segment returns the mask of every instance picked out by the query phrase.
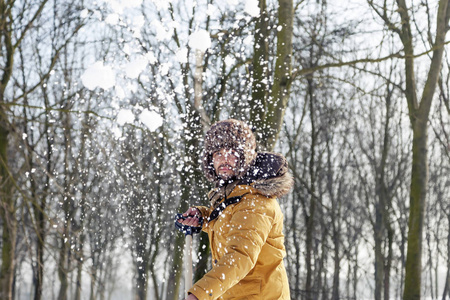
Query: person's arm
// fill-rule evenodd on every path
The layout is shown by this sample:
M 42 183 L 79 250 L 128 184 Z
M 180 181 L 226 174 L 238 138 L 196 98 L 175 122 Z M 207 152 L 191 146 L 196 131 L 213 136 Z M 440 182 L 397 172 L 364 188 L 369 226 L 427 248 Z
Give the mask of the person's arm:
M 267 199 L 260 199 L 251 197 L 254 199 L 248 199 L 233 207 L 233 215 L 230 221 L 230 230 L 226 237 L 225 254 L 203 278 L 196 282 L 189 292 L 195 295 L 199 300 L 210 299 L 216 299 L 222 295 L 246 276 L 252 270 L 255 265 L 261 250 L 267 238 L 272 226 L 273 220 L 270 209 L 267 208 Z

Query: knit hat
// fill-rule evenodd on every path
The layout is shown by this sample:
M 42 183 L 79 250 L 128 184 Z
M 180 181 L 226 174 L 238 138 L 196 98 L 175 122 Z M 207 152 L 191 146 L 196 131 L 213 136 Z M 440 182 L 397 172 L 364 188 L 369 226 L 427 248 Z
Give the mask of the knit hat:
M 245 175 L 256 156 L 256 140 L 249 126 L 244 122 L 233 119 L 228 119 L 213 124 L 206 134 L 205 139 L 205 144 L 203 156 L 203 168 L 206 176 L 209 181 L 214 182 L 220 180 L 220 178 L 216 173 L 213 165 L 212 158 L 214 153 L 222 149 L 231 149 L 238 152 L 239 156 L 239 160 L 237 164 L 237 173 L 236 177 L 240 179 Z

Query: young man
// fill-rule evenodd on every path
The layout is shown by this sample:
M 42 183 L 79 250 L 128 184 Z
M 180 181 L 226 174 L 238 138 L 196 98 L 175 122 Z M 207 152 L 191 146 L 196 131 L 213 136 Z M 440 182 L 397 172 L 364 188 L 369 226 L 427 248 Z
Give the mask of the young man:
M 212 269 L 192 287 L 186 300 L 205 299 L 242 299 L 285 300 L 290 299 L 288 281 L 283 261 L 285 254 L 283 228 L 283 216 L 276 198 L 288 193 L 294 182 L 288 171 L 287 163 L 283 155 L 271 153 L 256 153 L 256 144 L 254 135 L 248 125 L 240 121 L 230 119 L 215 123 L 206 134 L 203 162 L 204 171 L 208 180 L 215 183 L 215 188 L 208 194 L 212 207 L 191 207 L 183 214 L 187 219 L 178 221 L 190 226 L 198 226 L 200 216 L 204 219 L 203 230 L 208 233 L 212 255 Z

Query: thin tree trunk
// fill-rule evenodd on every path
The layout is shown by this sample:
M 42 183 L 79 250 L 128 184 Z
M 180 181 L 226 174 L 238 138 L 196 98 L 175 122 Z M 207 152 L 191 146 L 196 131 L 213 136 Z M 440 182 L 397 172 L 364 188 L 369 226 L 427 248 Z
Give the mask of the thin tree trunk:
M 37 243 L 36 247 L 37 269 L 35 288 L 34 295 L 34 300 L 42 300 L 42 290 L 44 275 L 44 250 L 46 234 L 46 226 L 45 213 L 47 206 L 47 197 L 50 186 L 50 179 L 49 174 L 51 174 L 51 163 L 53 152 L 53 138 L 50 136 L 49 115 L 45 114 L 44 130 L 46 138 L 46 168 L 45 183 L 43 190 L 42 197 L 38 206 L 34 206 L 35 217 L 37 221 Z M 43 97 L 46 109 L 49 107 L 48 95 L 43 87 Z
M 0 299 L 12 299 L 13 283 L 15 264 L 15 253 L 17 229 L 17 221 L 15 217 L 15 207 L 12 192 L 12 179 L 8 169 L 7 160 L 8 136 L 8 131 L 4 120 L 2 120 L 5 115 L 3 111 L 0 114 L 0 197 L 1 201 L 0 212 L 1 220 L 3 224 L 2 233 L 2 262 L 0 272 Z
M 142 263 L 136 265 L 137 269 L 136 271 L 137 275 L 137 285 L 136 300 L 146 300 L 147 298 L 147 284 L 148 286 L 146 275 L 147 277 L 147 269 L 146 264 Z
M 375 281 L 375 291 L 374 300 L 381 300 L 382 291 L 384 280 L 384 255 L 382 249 L 383 238 L 384 226 L 384 222 L 382 219 L 382 206 L 383 204 L 380 202 L 376 204 L 375 215 L 376 213 L 375 222 Z M 379 198 L 384 198 L 380 196 Z
M 5 1 L 0 1 L 0 38 L 3 43 L 6 50 L 3 54 L 5 57 L 5 63 L 3 66 L 3 74 L 0 84 L 0 205 L 0 216 L 3 223 L 2 234 L 2 259 L 0 271 L 0 299 L 12 299 L 13 284 L 13 280 L 15 268 L 15 252 L 17 228 L 17 222 L 15 216 L 15 208 L 13 196 L 12 180 L 8 165 L 8 136 L 9 132 L 7 116 L 2 105 L 5 103 L 4 94 L 7 85 L 12 75 L 14 56 L 14 50 L 12 42 L 12 31 L 9 24 L 11 22 Z
M 358 273 L 359 268 L 358 265 L 358 253 L 359 253 L 358 249 L 358 245 L 356 245 L 354 253 L 355 264 L 353 270 L 353 299 L 357 299 L 357 290 L 359 274 Z
M 181 285 L 181 280 L 183 261 L 184 237 L 184 235 L 180 234 L 175 234 L 175 239 L 172 251 L 173 251 L 171 267 L 169 273 L 169 277 L 167 283 L 167 287 L 166 300 L 177 300 Z M 188 209 L 187 200 L 183 200 L 185 201 L 180 206 L 180 211 L 184 211 Z M 187 191 L 184 191 L 184 197 L 182 194 L 182 199 L 186 199 L 190 196 Z M 184 178 L 181 179 L 184 180 Z
M 183 267 L 183 252 L 185 239 L 183 234 L 175 233 L 175 239 L 172 259 L 173 259 L 168 281 L 166 300 L 177 300 L 181 285 L 181 279 Z M 188 129 L 190 138 L 185 140 L 185 155 L 189 157 L 189 161 L 195 162 L 199 162 L 199 153 L 198 153 L 189 149 L 199 149 L 199 142 L 197 138 L 203 134 L 203 127 L 195 122 L 191 122 L 190 120 L 196 120 L 200 117 L 196 111 L 188 103 L 187 108 L 189 115 L 183 123 L 190 124 Z M 200 188 L 203 174 L 199 171 L 194 171 L 194 175 L 188 171 L 191 165 L 187 166 L 184 166 L 182 173 L 180 175 L 182 189 L 181 202 L 178 210 L 183 212 L 187 210 L 188 206 L 192 204 L 192 200 L 194 187 Z M 199 193 L 203 192 L 206 194 L 202 189 Z M 194 169 L 198 170 L 195 166 Z
M 385 275 L 390 273 L 387 267 L 385 249 L 387 228 L 390 227 L 389 222 L 389 210 L 388 205 L 390 197 L 386 185 L 386 169 L 387 161 L 390 145 L 390 136 L 389 131 L 391 116 L 391 106 L 392 90 L 387 86 L 387 95 L 385 101 L 385 107 L 386 109 L 383 140 L 381 150 L 381 159 L 379 164 L 376 168 L 376 184 L 377 202 L 375 205 L 375 225 L 374 223 L 375 246 L 375 300 L 381 300 L 383 295 L 384 295 L 383 290 L 390 278 L 385 278 Z
M 309 215 L 305 215 L 306 219 L 305 221 L 306 227 L 306 249 L 305 258 L 306 272 L 305 289 L 306 295 L 305 299 L 313 299 L 313 266 L 312 258 L 313 256 L 313 240 L 315 220 L 316 200 L 314 196 L 315 194 L 315 164 L 316 158 L 315 154 L 316 148 L 316 138 L 317 136 L 315 123 L 314 92 L 312 78 L 308 79 L 308 94 L 310 109 L 312 139 L 310 149 L 311 152 L 309 160 L 310 189 L 311 194 L 310 196 Z
M 90 295 L 89 299 L 91 300 L 95 300 L 95 286 L 97 283 L 97 270 L 96 266 L 92 265 L 94 266 L 90 269 L 92 270 L 91 273 L 90 291 Z
M 71 217 L 72 213 L 71 210 L 72 206 L 71 203 L 72 199 L 70 193 L 70 180 L 71 176 L 69 168 L 70 148 L 71 143 L 70 140 L 70 118 L 68 114 L 62 114 L 62 118 L 64 121 L 64 145 L 65 149 L 64 158 L 64 181 L 63 185 L 64 191 L 62 208 L 64 217 L 64 224 L 62 224 L 62 235 L 60 238 L 61 247 L 59 252 L 58 271 L 58 277 L 60 281 L 60 287 L 58 296 L 58 300 L 64 300 L 68 299 L 69 277 L 70 262 L 69 251 L 70 251 L 71 227 L 72 222 Z
M 450 257 L 448 254 L 447 257 L 447 272 L 446 277 L 445 284 L 442 296 L 442 300 L 446 300 L 447 298 L 446 299 L 447 295 L 450 299 Z M 450 253 L 450 234 L 448 234 L 447 237 L 447 253 Z M 448 219 L 449 228 L 450 230 L 450 214 L 448 214 L 447 221 Z
M 151 276 L 154 288 L 154 294 L 153 292 L 154 298 L 154 300 L 160 300 L 158 288 L 158 285 L 155 271 L 152 266 L 151 268 L 150 266 L 150 276 Z
M 329 233 L 327 227 L 322 227 L 321 242 L 321 256 L 319 266 L 318 278 L 317 287 L 317 291 L 322 293 L 321 300 L 327 300 L 329 295 L 328 278 L 327 274 L 328 274 L 326 266 L 328 262 L 328 252 L 329 246 L 327 241 L 327 237 Z M 321 214 L 321 224 L 324 225 L 324 216 L 325 215 Z M 317 295 L 316 299 L 320 299 L 319 295 Z
M 384 285 L 384 300 L 389 300 L 390 298 L 390 275 L 392 267 L 393 255 L 393 248 L 394 234 L 394 230 L 390 227 L 392 226 L 388 226 L 387 229 L 388 252 L 388 254 L 385 263 Z
M 84 220 L 86 212 L 85 211 L 86 205 L 85 200 L 87 196 L 86 187 L 86 178 L 82 179 L 83 184 L 83 188 L 82 193 L 80 204 L 80 219 L 79 230 L 81 231 L 79 235 L 78 248 L 76 254 L 77 267 L 76 284 L 76 290 L 74 300 L 81 300 L 82 284 L 82 272 L 84 261 L 84 244 L 86 239 L 86 235 L 84 231 Z
M 342 192 L 341 183 L 338 184 L 336 197 L 334 193 L 333 166 L 331 159 L 332 155 L 332 151 L 330 145 L 333 141 L 327 140 L 327 164 L 328 168 L 327 175 L 327 187 L 328 191 L 332 204 L 331 214 L 332 230 L 332 236 L 334 248 L 333 251 L 333 260 L 334 264 L 333 281 L 332 293 L 331 300 L 340 300 L 340 291 L 341 261 L 340 257 L 341 239 L 341 220 L 342 220 L 341 216 L 342 204 L 341 206 Z M 322 239 L 323 241 L 326 240 L 325 234 Z
M 298 231 L 297 215 L 298 207 L 295 203 L 297 201 L 292 201 L 292 206 L 296 205 L 294 206 L 292 210 L 293 215 L 292 220 L 292 224 L 291 224 L 293 232 L 293 241 L 295 249 L 295 278 L 294 283 L 295 291 L 294 295 L 293 295 L 295 299 L 299 299 L 300 298 L 300 294 L 298 290 L 300 286 L 300 275 L 301 267 L 300 263 L 301 257 L 300 240 L 297 233 Z
M 339 300 L 340 298 L 339 294 L 340 278 L 340 272 L 341 268 L 340 263 L 340 237 L 339 232 L 334 231 L 333 229 L 334 253 L 334 259 L 333 257 L 334 265 L 333 281 L 332 294 L 332 300 Z

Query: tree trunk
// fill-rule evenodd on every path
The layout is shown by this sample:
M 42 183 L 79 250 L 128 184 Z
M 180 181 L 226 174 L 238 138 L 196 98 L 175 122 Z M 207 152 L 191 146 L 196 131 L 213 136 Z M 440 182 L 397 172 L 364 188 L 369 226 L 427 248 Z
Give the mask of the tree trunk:
M 296 198 L 298 193 L 297 192 L 293 199 L 292 204 L 292 216 L 291 227 L 293 239 L 293 243 L 295 248 L 294 269 L 294 285 L 290 288 L 294 288 L 294 293 L 291 293 L 294 299 L 300 299 L 300 295 L 299 291 L 301 275 L 300 272 L 301 251 L 300 246 L 300 238 L 298 234 L 298 224 L 297 213 L 299 208 L 299 204 L 300 200 Z
M 375 289 L 374 300 L 381 300 L 383 295 L 383 291 L 385 284 L 389 279 L 384 276 L 390 272 L 386 269 L 386 258 L 384 245 L 386 245 L 386 228 L 389 227 L 389 213 L 388 204 L 390 197 L 385 182 L 387 181 L 386 176 L 386 168 L 390 145 L 390 136 L 389 132 L 391 113 L 391 106 L 392 90 L 390 89 L 388 83 L 387 94 L 385 101 L 385 108 L 386 108 L 382 147 L 381 148 L 381 158 L 379 165 L 375 165 L 376 175 L 375 181 L 376 193 L 374 234 L 375 246 Z
M 186 138 L 184 141 L 184 155 L 190 159 L 184 161 L 194 162 L 189 165 L 184 165 L 180 176 L 182 193 L 179 211 L 183 212 L 187 210 L 189 206 L 193 205 L 199 202 L 200 197 L 203 198 L 206 193 L 205 188 L 201 188 L 203 175 L 200 168 L 196 163 L 200 161 L 199 137 L 203 135 L 203 131 L 204 127 L 194 120 L 199 120 L 200 116 L 198 110 L 190 104 L 186 105 L 187 116 L 183 121 L 186 126 Z M 183 266 L 183 253 L 185 238 L 183 234 L 176 232 L 173 253 L 173 260 L 169 276 L 167 288 L 167 300 L 177 300 L 180 289 Z M 200 196 L 195 200 L 197 191 Z M 193 174 L 189 169 L 194 169 Z
M 60 254 L 58 264 L 58 277 L 60 281 L 60 288 L 58 296 L 58 300 L 64 300 L 68 299 L 69 278 L 70 264 L 70 251 L 72 216 L 73 212 L 72 197 L 70 191 L 70 181 L 71 175 L 69 167 L 70 163 L 70 149 L 71 145 L 70 132 L 70 116 L 66 113 L 62 113 L 61 118 L 64 123 L 64 146 L 64 180 L 63 184 L 64 192 L 62 202 L 62 212 L 64 216 L 64 222 L 62 225 L 62 235 L 60 238 L 61 247 L 59 253 Z
M 34 296 L 34 300 L 41 300 L 42 298 L 43 285 L 44 273 L 44 251 L 46 232 L 45 223 L 45 217 L 44 213 L 46 208 L 46 196 L 49 184 L 48 180 L 46 185 L 44 189 L 44 193 L 39 204 L 39 207 L 35 207 L 35 216 L 37 223 L 36 233 L 37 237 L 36 246 L 36 265 L 37 263 L 36 278 Z M 47 175 L 47 179 L 49 178 Z
M 447 256 L 447 272 L 446 277 L 445 284 L 442 296 L 442 300 L 446 300 L 447 298 L 445 297 L 449 296 L 450 298 L 450 256 Z M 450 253 L 450 234 L 448 234 L 447 239 L 447 253 Z M 450 225 L 450 214 L 449 214 L 447 219 L 448 221 L 449 227 Z
M 256 131 L 256 138 L 259 144 L 263 142 L 264 122 L 269 92 L 267 87 L 267 83 L 269 71 L 269 51 L 268 40 L 269 34 L 268 29 L 269 25 L 266 7 L 266 0 L 259 0 L 260 16 L 257 18 L 255 27 L 254 40 L 252 70 L 252 96 L 249 103 L 250 107 L 250 120 Z
M 154 266 L 150 266 L 150 276 L 151 276 L 154 288 L 154 294 L 153 292 L 154 298 L 154 300 L 160 300 L 158 288 L 157 280 L 155 271 L 153 267 Z
M 177 300 L 180 289 L 183 261 L 183 256 L 184 238 L 181 234 L 177 234 L 175 237 L 172 259 L 171 267 L 169 273 L 169 277 L 167 283 L 167 288 L 166 299 L 171 300 Z
M 316 133 L 315 109 L 314 105 L 315 100 L 314 96 L 315 92 L 312 79 L 308 78 L 308 95 L 310 112 L 311 128 L 311 134 L 312 138 L 310 148 L 309 168 L 310 184 L 310 194 L 309 215 L 305 216 L 306 232 L 306 251 L 305 255 L 306 275 L 305 285 L 306 297 L 305 299 L 313 299 L 315 291 L 313 287 L 313 242 L 315 222 L 316 201 L 315 196 L 315 187 L 316 175 L 315 171 L 316 167 L 315 165 L 317 157 L 316 156 L 317 132 Z
M 146 300 L 147 298 L 147 284 L 148 286 L 147 279 L 147 269 L 146 264 L 142 263 L 136 265 L 137 267 L 136 273 L 137 275 L 137 280 L 136 278 L 137 284 L 137 290 L 135 299 L 138 300 Z
M 79 257 L 78 256 L 77 265 L 76 283 L 76 289 L 75 293 L 74 300 L 81 300 L 82 284 L 82 273 L 83 261 L 79 258 L 83 258 L 81 257 L 83 256 Z M 81 244 L 80 247 L 82 248 Z
M 406 56 L 405 63 L 406 87 L 406 96 L 408 104 L 409 114 L 413 132 L 412 159 L 411 184 L 410 191 L 410 211 L 408 225 L 409 230 L 408 235 L 407 256 L 405 270 L 405 282 L 403 300 L 415 300 L 421 298 L 421 272 L 422 266 L 421 262 L 423 235 L 423 218 L 427 191 L 428 171 L 428 144 L 427 146 L 428 122 L 429 114 L 440 71 L 444 47 L 445 36 L 447 32 L 450 14 L 450 9 L 449 0 L 443 0 L 439 1 L 436 28 L 436 34 L 433 53 L 429 70 L 420 103 L 417 102 L 415 76 L 414 75 L 414 54 L 412 42 L 413 38 L 411 32 L 410 21 L 407 6 L 405 0 L 397 0 L 398 6 L 398 11 L 402 20 L 402 30 L 400 33 L 400 37 L 404 46 Z
M 37 231 L 36 254 L 37 270 L 35 287 L 34 300 L 42 300 L 42 290 L 44 275 L 44 250 L 46 234 L 46 227 L 45 212 L 47 208 L 47 197 L 50 186 L 51 163 L 52 157 L 53 137 L 50 136 L 49 115 L 46 113 L 44 126 L 45 130 L 47 155 L 46 153 L 46 167 L 45 184 L 43 188 L 42 198 L 40 199 L 40 203 L 33 206 L 35 217 L 37 221 Z M 49 108 L 49 102 L 47 93 L 43 87 L 42 93 L 46 109 Z
M 386 257 L 385 264 L 384 285 L 384 300 L 389 300 L 390 298 L 390 275 L 392 266 L 393 256 L 393 250 L 394 234 L 394 230 L 390 227 L 392 226 L 388 226 L 387 229 L 388 252 L 387 259 Z
M 9 172 L 7 161 L 8 135 L 8 131 L 6 127 L 6 121 L 3 119 L 5 115 L 3 111 L 0 114 L 0 197 L 1 201 L 0 212 L 1 220 L 3 224 L 2 239 L 2 262 L 0 272 L 0 299 L 12 299 L 13 282 L 15 267 L 15 252 L 17 229 L 17 221 L 15 215 L 15 208 L 13 196 L 12 181 L 11 175 Z
M 334 263 L 333 285 L 332 290 L 332 300 L 339 300 L 340 298 L 339 294 L 340 278 L 341 265 L 340 264 L 340 236 L 338 231 L 334 230 L 333 229 L 334 255 L 333 259 Z
M 13 280 L 15 268 L 15 252 L 17 228 L 17 222 L 15 216 L 15 208 L 13 196 L 12 180 L 8 165 L 8 135 L 9 131 L 8 124 L 7 115 L 2 105 L 5 103 L 4 94 L 7 84 L 8 84 L 12 74 L 14 58 L 14 50 L 12 42 L 12 31 L 10 27 L 12 22 L 9 18 L 8 8 L 6 2 L 0 1 L 0 40 L 4 45 L 5 53 L 1 53 L 5 58 L 5 62 L 3 66 L 3 72 L 0 84 L 0 202 L 1 200 L 0 211 L 1 221 L 3 222 L 2 243 L 2 259 L 0 273 L 0 299 L 12 299 L 13 284 Z
M 405 273 L 406 273 L 405 282 L 405 287 L 403 299 L 408 300 L 420 299 L 421 295 L 421 270 L 422 266 L 421 262 L 423 233 L 423 219 L 428 175 L 427 152 L 427 119 L 424 121 L 417 120 L 414 127 L 412 152 L 413 154 L 410 199 L 410 213 L 408 227 L 409 227 L 408 238 L 406 266 Z
M 269 101 L 268 102 L 265 117 L 263 138 L 260 140 L 263 142 L 262 146 L 269 151 L 273 150 L 283 123 L 285 110 L 289 99 L 289 93 L 291 82 L 292 49 L 293 27 L 293 21 L 294 9 L 292 0 L 278 0 L 278 25 L 280 29 L 277 34 L 277 51 L 273 83 Z
M 57 300 L 64 300 L 68 299 L 67 297 L 67 293 L 69 285 L 68 277 L 69 275 L 68 257 L 69 245 L 68 247 L 69 232 L 68 225 L 64 224 L 63 233 L 60 239 L 61 244 L 59 253 L 58 270 L 58 276 L 60 283 L 60 287 Z M 70 222 L 67 217 L 65 222 Z M 66 199 L 65 203 L 68 201 Z M 66 206 L 66 204 L 63 205 Z
M 383 204 L 380 202 L 376 204 L 375 213 L 376 214 L 375 219 L 375 263 L 375 291 L 374 300 L 381 300 L 382 291 L 384 279 L 384 255 L 382 250 L 384 227 L 383 221 L 382 210 Z

